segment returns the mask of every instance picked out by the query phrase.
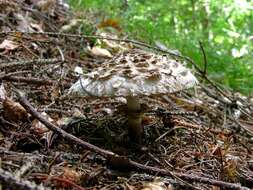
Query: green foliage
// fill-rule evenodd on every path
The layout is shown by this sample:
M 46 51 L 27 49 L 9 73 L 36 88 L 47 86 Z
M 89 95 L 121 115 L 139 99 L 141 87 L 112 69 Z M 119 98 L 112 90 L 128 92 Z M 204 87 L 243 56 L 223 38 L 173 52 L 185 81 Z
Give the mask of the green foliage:
M 119 19 L 124 31 L 128 33 L 130 37 L 153 44 L 158 40 L 172 49 L 177 49 L 194 60 L 198 65 L 203 65 L 203 59 L 198 43 L 200 41 L 204 44 L 204 48 L 206 52 L 208 61 L 208 73 L 209 77 L 233 89 L 247 94 L 253 92 L 253 59 L 252 50 L 253 41 L 248 38 L 253 35 L 253 2 L 245 0 L 158 0 L 130 0 L 126 1 L 122 0 L 108 0 L 104 1 L 100 0 L 70 0 L 71 5 L 76 9 L 87 10 L 91 10 L 98 13 L 103 18 L 114 18 Z

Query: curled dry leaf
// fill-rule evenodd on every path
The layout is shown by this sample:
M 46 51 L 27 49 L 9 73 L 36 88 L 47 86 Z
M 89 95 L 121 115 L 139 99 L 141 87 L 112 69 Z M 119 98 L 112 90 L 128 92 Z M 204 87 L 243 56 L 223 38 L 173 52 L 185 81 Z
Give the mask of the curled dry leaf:
M 37 2 L 36 5 L 36 6 L 40 11 L 48 13 L 48 11 L 49 13 L 54 6 L 55 8 L 56 2 L 56 0 L 41 0 Z
M 56 98 L 60 96 L 60 90 L 58 85 L 54 85 L 51 92 L 50 93 L 52 102 L 53 101 L 56 99 L 58 99 Z
M 31 28 L 38 32 L 44 32 L 42 28 L 42 24 L 30 23 Z
M 100 23 L 99 23 L 97 27 L 100 28 L 105 28 L 110 27 L 115 29 L 120 32 L 122 29 L 118 20 L 112 19 L 107 19 L 105 20 L 104 20 Z
M 63 168 L 63 172 L 62 177 L 69 180 L 77 183 L 80 182 L 81 177 L 81 173 L 80 173 L 73 169 L 68 167 L 64 167 L 66 168 Z
M 8 50 L 12 50 L 16 49 L 19 45 L 15 42 L 14 41 L 5 39 L 0 45 L 0 49 Z
M 104 44 L 102 45 L 109 49 L 113 52 L 120 52 L 128 50 L 133 48 L 132 44 L 128 43 L 122 42 L 111 40 L 109 40 L 110 38 L 115 39 L 119 39 L 117 35 L 109 33 L 103 32 L 98 32 L 97 35 L 99 35 L 103 37 L 105 37 L 105 39 L 97 40 L 99 42 L 97 43 Z M 106 39 L 107 38 L 109 39 Z
M 35 118 L 32 122 L 31 128 L 30 128 L 31 130 L 34 134 L 39 136 L 42 137 L 45 135 L 46 137 L 46 134 L 45 133 L 49 131 L 47 127 L 39 121 L 36 119 Z M 44 112 L 40 114 L 42 115 L 50 122 L 54 121 Z
M 66 179 L 74 183 L 80 183 L 81 177 L 82 177 L 82 173 L 77 171 L 73 168 L 67 166 L 57 165 L 53 165 L 50 171 L 50 176 L 57 176 L 63 178 L 61 179 Z M 65 186 L 65 188 L 69 186 L 69 183 L 63 180 L 62 181 L 58 181 L 58 185 L 64 188 Z
M 76 108 L 74 108 L 74 111 L 72 117 L 84 117 L 83 113 L 78 109 Z
M 108 58 L 112 58 L 112 54 L 106 49 L 101 48 L 96 46 L 94 46 L 90 51 L 91 55 L 101 57 Z
M 62 26 L 60 30 L 62 32 L 69 32 L 70 31 L 79 25 L 81 25 L 79 24 L 83 21 L 80 19 L 73 19 L 67 24 Z
M 223 165 L 224 169 L 225 174 L 226 172 L 226 177 L 231 181 L 236 182 L 237 177 L 238 175 L 237 171 L 238 171 L 239 162 L 241 162 L 241 160 L 239 156 L 235 156 L 228 154 L 227 154 L 225 158 L 224 167 Z
M 36 135 L 36 136 L 40 138 L 40 140 L 43 139 L 45 140 L 47 146 L 50 147 L 52 145 L 54 138 L 54 132 L 50 130 L 42 123 L 39 120 L 35 119 L 32 121 L 32 125 L 30 129 L 32 133 Z M 42 112 L 41 114 L 45 119 L 51 123 L 55 124 L 55 125 L 59 126 L 66 125 L 64 124 L 68 123 L 68 118 L 61 118 L 57 119 L 57 120 L 50 117 L 46 112 Z
M 83 74 L 83 70 L 82 67 L 77 66 L 74 68 L 74 72 L 76 76 L 79 76 Z
M 9 98 L 5 98 L 5 100 L 3 102 L 4 117 L 9 121 L 17 122 L 18 121 L 26 120 L 28 116 L 28 114 L 24 107 L 18 103 L 14 101 Z
M 167 187 L 165 185 L 163 182 L 155 181 L 153 182 L 145 183 L 143 188 L 141 189 L 144 190 L 173 190 L 173 187 L 171 185 Z

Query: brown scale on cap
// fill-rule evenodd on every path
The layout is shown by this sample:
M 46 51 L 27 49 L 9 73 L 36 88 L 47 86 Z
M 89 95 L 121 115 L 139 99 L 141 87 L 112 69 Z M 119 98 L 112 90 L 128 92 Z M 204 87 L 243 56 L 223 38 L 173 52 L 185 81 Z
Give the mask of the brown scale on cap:
M 146 77 L 147 80 L 156 81 L 154 80 L 158 80 L 162 77 L 161 76 L 160 74 L 153 71 L 154 72 L 151 71 L 149 76 Z

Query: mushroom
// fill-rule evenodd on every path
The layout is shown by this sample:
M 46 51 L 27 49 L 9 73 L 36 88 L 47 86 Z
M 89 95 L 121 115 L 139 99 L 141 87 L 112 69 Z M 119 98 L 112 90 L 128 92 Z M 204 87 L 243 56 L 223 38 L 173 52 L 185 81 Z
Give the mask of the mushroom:
M 144 96 L 164 94 L 176 92 L 192 87 L 199 82 L 189 70 L 176 60 L 170 58 L 169 56 L 159 55 L 153 53 L 135 49 L 126 51 L 116 56 L 113 60 L 113 62 L 105 63 L 95 69 L 91 72 L 83 75 L 69 90 L 69 94 L 80 94 L 85 96 L 106 97 L 125 97 L 127 101 L 127 109 L 126 113 L 128 121 L 128 129 L 130 138 L 139 143 L 141 141 L 143 134 L 143 128 L 141 124 L 142 120 L 141 115 L 141 107 L 139 99 L 140 96 Z

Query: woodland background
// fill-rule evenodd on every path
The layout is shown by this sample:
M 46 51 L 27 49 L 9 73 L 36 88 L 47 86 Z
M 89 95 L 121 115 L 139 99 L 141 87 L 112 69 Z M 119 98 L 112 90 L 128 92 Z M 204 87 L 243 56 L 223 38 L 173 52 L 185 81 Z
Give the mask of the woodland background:
M 208 74 L 210 78 L 236 91 L 239 91 L 247 95 L 252 94 L 253 84 L 253 56 L 252 52 L 253 44 L 253 2 L 244 0 L 155 0 L 95 0 L 69 0 L 69 3 L 77 10 L 89 11 L 96 14 L 96 22 L 101 24 L 101 21 L 110 19 L 114 21 L 121 27 L 123 32 L 136 39 L 153 44 L 160 42 L 170 48 L 179 50 L 182 54 L 191 57 L 198 65 L 203 65 L 203 57 L 200 48 L 199 42 L 202 42 L 207 58 L 207 62 Z M 83 27 L 84 33 L 89 34 L 93 30 L 89 27 Z

